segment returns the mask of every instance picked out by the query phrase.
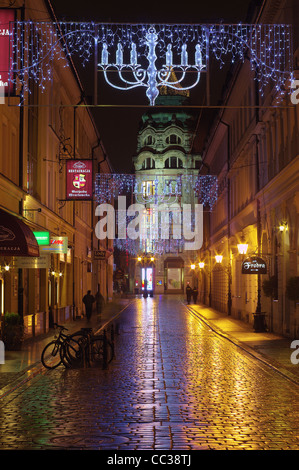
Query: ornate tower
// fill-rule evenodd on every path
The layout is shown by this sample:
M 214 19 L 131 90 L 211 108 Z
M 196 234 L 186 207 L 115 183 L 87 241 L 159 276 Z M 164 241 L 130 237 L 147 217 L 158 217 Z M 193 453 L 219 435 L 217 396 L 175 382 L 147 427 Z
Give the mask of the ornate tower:
M 193 192 L 188 186 L 187 177 L 197 176 L 201 161 L 201 156 L 192 152 L 194 134 L 196 123 L 196 116 L 184 109 L 183 104 L 188 98 L 188 92 L 183 91 L 178 88 L 178 90 L 162 89 L 155 103 L 162 108 L 156 107 L 143 114 L 137 140 L 137 153 L 133 160 L 136 175 L 143 185 L 142 200 L 135 201 L 145 204 L 148 214 L 151 211 L 149 201 L 175 203 L 182 207 L 182 204 L 189 204 L 193 205 L 197 202 Z M 185 251 L 181 240 L 161 240 L 157 243 L 148 238 L 140 244 L 136 272 L 135 286 L 144 289 L 146 277 L 147 279 L 147 288 L 155 293 L 182 293 L 188 281 L 192 284 L 192 272 L 190 267 L 196 257 L 194 251 Z

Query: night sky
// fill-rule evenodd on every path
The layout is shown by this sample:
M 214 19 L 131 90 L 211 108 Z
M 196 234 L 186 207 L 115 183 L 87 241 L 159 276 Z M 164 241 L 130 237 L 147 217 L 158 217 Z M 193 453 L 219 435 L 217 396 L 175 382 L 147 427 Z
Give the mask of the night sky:
M 84 0 L 84 2 L 74 2 L 74 0 L 51 0 L 52 6 L 59 21 L 87 21 L 115 23 L 179 23 L 195 24 L 202 23 L 231 23 L 248 22 L 247 16 L 250 0 L 212 1 L 191 1 L 183 0 L 179 3 L 155 1 L 140 2 L 136 5 L 129 2 L 95 2 L 95 0 Z M 147 109 L 148 102 L 146 98 L 144 89 L 135 91 L 116 91 L 103 82 L 99 82 L 99 104 L 107 105 L 105 107 L 93 108 L 93 113 L 108 156 L 116 173 L 130 172 L 132 168 L 132 157 L 136 154 L 137 134 L 141 117 Z M 215 110 L 206 110 L 202 111 L 199 107 L 199 136 L 194 151 L 201 152 L 205 137 Z M 224 80 L 224 73 L 212 68 L 211 100 L 212 104 L 217 104 L 221 96 Z M 93 81 L 89 79 L 94 75 L 92 67 L 84 70 L 74 60 L 88 98 L 93 95 Z M 190 105 L 197 106 L 203 105 L 204 91 L 193 89 L 190 95 Z

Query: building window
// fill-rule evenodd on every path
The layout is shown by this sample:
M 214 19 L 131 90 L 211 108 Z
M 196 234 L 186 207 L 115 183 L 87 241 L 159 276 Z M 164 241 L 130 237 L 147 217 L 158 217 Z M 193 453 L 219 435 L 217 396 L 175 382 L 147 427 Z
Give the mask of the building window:
M 155 163 L 154 159 L 153 159 L 149 157 L 150 158 L 146 158 L 143 162 L 142 165 L 142 169 L 154 169 L 155 167 Z
M 150 135 L 146 137 L 144 141 L 144 145 L 153 145 L 155 142 L 155 140 L 153 136 Z
M 181 138 L 175 134 L 172 134 L 166 138 L 166 143 L 169 144 L 181 144 Z
M 155 191 L 154 181 L 143 181 L 142 184 L 142 191 L 143 197 L 146 197 L 154 195 Z
M 165 168 L 170 168 L 174 169 L 183 168 L 183 162 L 180 158 L 176 157 L 171 157 L 165 160 Z

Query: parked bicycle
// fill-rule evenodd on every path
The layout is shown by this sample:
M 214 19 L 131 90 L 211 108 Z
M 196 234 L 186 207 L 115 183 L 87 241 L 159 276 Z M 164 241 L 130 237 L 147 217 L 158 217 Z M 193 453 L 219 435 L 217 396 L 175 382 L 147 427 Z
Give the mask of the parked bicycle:
M 55 323 L 54 326 L 60 329 L 58 334 L 55 339 L 50 342 L 44 349 L 41 356 L 41 360 L 44 366 L 49 369 L 55 369 L 61 364 L 68 368 L 71 367 L 83 367 L 102 364 L 103 368 L 107 367 L 114 357 L 114 335 L 113 324 L 111 328 L 110 339 L 107 338 L 106 329 L 101 335 L 93 333 L 91 328 L 84 328 L 74 333 L 68 335 L 63 332 L 68 329 Z
M 114 333 L 113 326 L 112 324 L 109 340 L 105 329 L 102 334 L 94 334 L 91 328 L 82 328 L 81 330 L 70 335 L 70 342 L 65 345 L 67 354 L 70 358 L 76 360 L 78 356 L 79 352 L 74 349 L 73 344 L 79 344 L 79 351 L 84 355 L 80 358 L 85 367 L 88 366 L 102 364 L 103 368 L 107 367 L 114 357 Z M 74 351 L 76 356 L 73 358 Z
M 44 366 L 49 369 L 53 369 L 57 368 L 61 363 L 66 367 L 70 367 L 75 365 L 79 366 L 82 361 L 83 356 L 83 352 L 81 349 L 81 345 L 73 338 L 69 335 L 65 334 L 64 331 L 68 331 L 68 329 L 62 326 L 55 323 L 54 326 L 60 330 L 56 338 L 46 345 L 41 355 L 41 361 Z

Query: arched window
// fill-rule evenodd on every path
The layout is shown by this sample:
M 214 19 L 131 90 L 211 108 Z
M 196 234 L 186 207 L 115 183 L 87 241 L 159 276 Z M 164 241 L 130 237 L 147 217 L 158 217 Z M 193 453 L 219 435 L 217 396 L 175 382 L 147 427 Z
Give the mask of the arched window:
M 181 144 L 181 138 L 175 134 L 172 134 L 166 138 L 166 143 L 169 144 Z
M 155 169 L 155 162 L 153 158 L 152 158 L 149 157 L 145 159 L 142 164 L 142 169 Z
M 171 157 L 165 160 L 165 168 L 173 168 L 171 169 L 183 168 L 183 162 L 180 158 L 176 157 Z
M 155 142 L 155 140 L 153 136 L 149 135 L 144 139 L 144 143 L 145 147 L 147 145 L 153 145 Z

